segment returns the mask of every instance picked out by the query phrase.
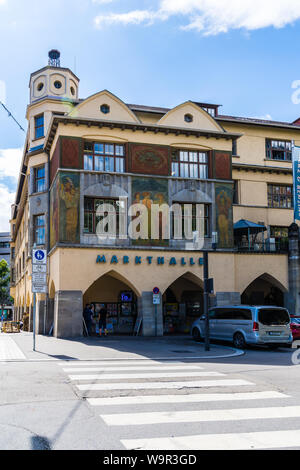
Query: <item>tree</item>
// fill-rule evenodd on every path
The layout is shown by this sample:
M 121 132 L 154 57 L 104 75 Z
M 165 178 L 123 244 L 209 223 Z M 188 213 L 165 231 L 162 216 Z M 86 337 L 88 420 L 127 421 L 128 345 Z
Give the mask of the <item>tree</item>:
M 0 297 L 1 313 L 3 313 L 5 305 L 10 304 L 12 299 L 11 298 L 9 293 L 10 275 L 10 271 L 8 263 L 3 259 L 0 262 Z

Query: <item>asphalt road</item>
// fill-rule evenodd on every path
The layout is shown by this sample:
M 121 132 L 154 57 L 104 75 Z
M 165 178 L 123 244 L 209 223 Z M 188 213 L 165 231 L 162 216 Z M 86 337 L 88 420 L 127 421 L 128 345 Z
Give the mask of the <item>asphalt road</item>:
M 225 359 L 193 360 L 151 360 L 149 353 L 146 359 L 133 359 L 109 361 L 32 361 L 0 362 L 0 449 L 91 450 L 156 449 L 224 449 L 300 448 L 300 366 L 292 363 L 291 357 L 294 350 L 282 349 L 272 351 L 261 349 L 248 349 L 244 355 Z

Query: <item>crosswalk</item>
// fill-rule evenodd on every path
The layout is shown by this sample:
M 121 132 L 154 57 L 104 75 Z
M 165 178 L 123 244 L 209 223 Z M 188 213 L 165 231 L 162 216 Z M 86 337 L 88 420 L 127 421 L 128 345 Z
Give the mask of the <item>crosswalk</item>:
M 276 390 L 258 390 L 258 386 L 253 382 L 220 372 L 209 370 L 207 366 L 196 361 L 160 360 L 141 360 L 74 362 L 65 362 L 60 364 L 75 387 L 95 410 L 104 423 L 113 430 L 118 430 L 118 436 L 123 447 L 128 450 L 183 450 L 266 449 L 300 447 L 300 408 L 292 397 Z M 225 427 L 223 432 L 218 432 Z M 291 429 L 287 429 L 291 423 Z

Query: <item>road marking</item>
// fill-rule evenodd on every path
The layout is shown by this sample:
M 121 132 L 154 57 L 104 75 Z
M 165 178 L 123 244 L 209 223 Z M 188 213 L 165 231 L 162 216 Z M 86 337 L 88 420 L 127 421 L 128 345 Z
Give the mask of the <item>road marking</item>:
M 300 406 L 291 406 L 289 407 L 252 408 L 242 409 L 212 410 L 177 411 L 136 413 L 104 415 L 100 415 L 107 425 L 114 426 L 143 425 L 169 423 L 189 423 L 196 422 L 229 421 L 245 420 L 264 419 L 289 418 L 300 418 Z
M 223 380 L 210 380 L 192 381 L 170 382 L 146 382 L 142 383 L 138 382 L 124 383 L 88 384 L 80 385 L 76 385 L 77 388 L 82 391 L 112 390 L 131 390 L 154 389 L 174 389 L 195 388 L 214 387 L 245 386 L 254 385 L 253 383 L 245 380 L 233 379 L 227 379 Z
M 181 395 L 165 395 L 143 396 L 122 397 L 100 398 L 91 398 L 86 401 L 92 406 L 137 405 L 142 404 L 158 404 L 181 403 L 215 402 L 231 401 L 250 400 L 279 399 L 286 398 L 290 398 L 290 396 L 274 391 L 264 391 L 262 392 L 236 393 L 201 394 Z
M 96 380 L 119 379 L 140 379 L 157 378 L 161 378 L 192 377 L 218 377 L 225 376 L 225 374 L 216 372 L 171 372 L 169 373 L 163 372 L 159 373 L 142 373 L 124 374 L 120 373 L 116 374 L 113 373 L 109 374 L 81 375 L 69 375 L 70 380 L 74 381 L 87 380 Z
M 194 369 L 203 370 L 203 367 L 195 365 L 182 365 L 162 366 L 146 365 L 144 366 L 132 366 L 134 367 L 129 366 L 123 367 L 118 366 L 113 367 L 107 366 L 98 367 L 76 368 L 64 368 L 63 370 L 66 372 L 90 372 L 111 371 L 143 371 L 147 368 L 147 371 L 164 370 L 179 370 L 183 369 L 186 370 L 190 370 Z
M 91 361 L 87 362 L 75 361 L 68 361 L 58 364 L 64 367 L 71 367 L 92 366 L 90 367 L 99 366 L 113 366 L 134 365 L 138 365 L 142 366 L 147 365 L 152 365 L 177 364 L 181 364 L 183 365 L 187 363 L 180 361 L 178 361 L 178 356 L 176 359 L 170 360 L 164 360 L 163 362 L 160 360 L 146 360 L 142 359 L 138 360 L 123 360 L 113 361 L 109 360 L 103 361 Z
M 25 355 L 23 353 L 19 347 L 17 345 L 13 339 L 8 336 L 4 336 L 4 333 L 0 333 L 0 360 L 13 360 L 26 359 Z
M 121 440 L 121 442 L 127 450 L 131 450 L 135 449 L 142 450 L 247 450 L 300 447 L 300 430 L 290 430 L 288 431 L 254 432 L 250 433 L 239 433 L 218 434 L 202 435 L 186 436 L 166 438 L 150 438 L 131 440 Z

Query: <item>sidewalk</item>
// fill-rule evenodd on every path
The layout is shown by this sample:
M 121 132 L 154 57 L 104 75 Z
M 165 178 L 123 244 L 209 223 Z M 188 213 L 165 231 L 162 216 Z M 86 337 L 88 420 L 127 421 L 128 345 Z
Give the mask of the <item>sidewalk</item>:
M 211 345 L 211 350 L 206 352 L 203 343 L 196 343 L 188 336 L 178 336 L 157 338 L 133 337 L 124 336 L 96 337 L 69 339 L 61 339 L 45 336 L 36 336 L 36 352 L 31 351 L 33 342 L 32 333 L 22 332 L 18 334 L 0 334 L 0 361 L 7 360 L 18 361 L 23 360 L 40 361 L 82 360 L 89 361 L 98 360 L 147 359 L 151 358 L 160 359 L 209 359 L 231 357 L 244 354 L 243 352 L 227 346 Z

